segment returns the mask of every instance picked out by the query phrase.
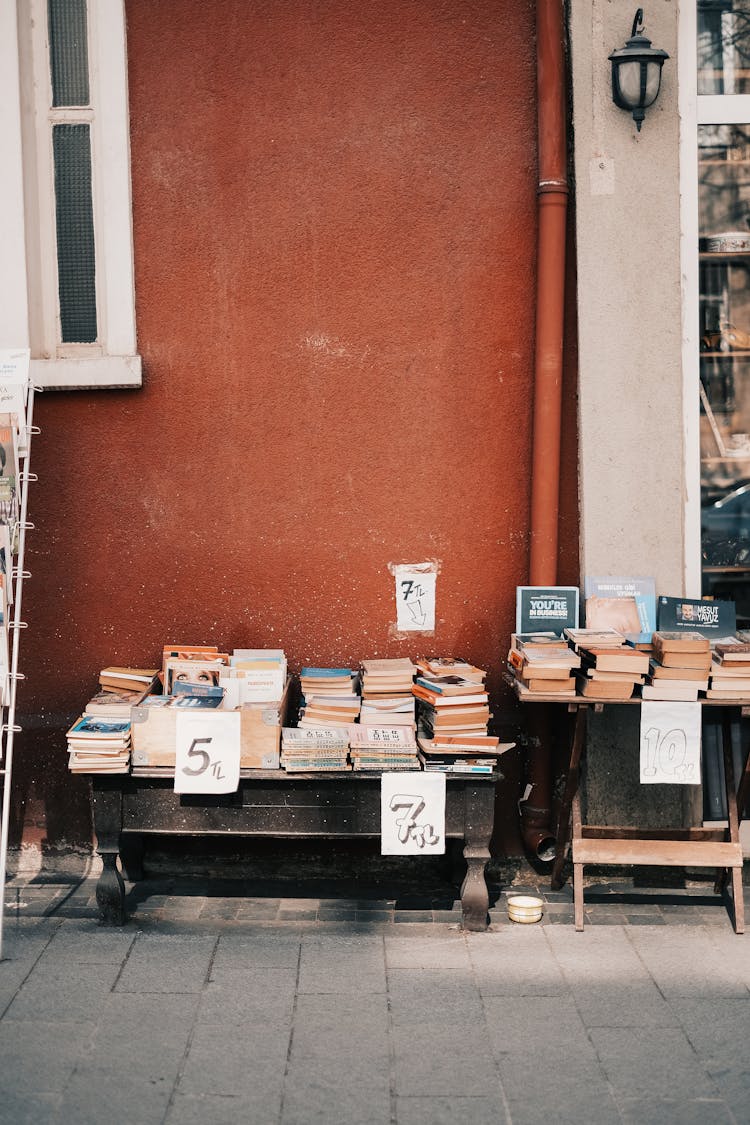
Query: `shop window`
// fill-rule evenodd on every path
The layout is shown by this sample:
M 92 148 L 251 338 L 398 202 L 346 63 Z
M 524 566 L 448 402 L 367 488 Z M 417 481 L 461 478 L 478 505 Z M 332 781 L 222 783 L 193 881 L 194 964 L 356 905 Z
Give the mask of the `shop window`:
M 701 539 L 703 593 L 735 600 L 741 625 L 750 625 L 750 0 L 698 0 L 697 73 L 700 366 Z

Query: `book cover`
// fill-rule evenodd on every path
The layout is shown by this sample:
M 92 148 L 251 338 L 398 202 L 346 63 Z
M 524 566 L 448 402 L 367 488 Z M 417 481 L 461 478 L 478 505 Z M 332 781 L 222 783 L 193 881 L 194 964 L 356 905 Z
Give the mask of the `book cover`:
M 536 631 L 550 631 L 561 637 L 565 628 L 578 626 L 579 612 L 579 591 L 577 587 L 555 586 L 551 587 L 531 586 L 518 586 L 516 592 L 516 633 L 528 633 Z
M 623 633 L 639 636 L 647 636 L 656 629 L 656 603 L 655 580 L 651 577 L 600 577 L 594 576 L 585 578 L 584 587 L 586 628 L 612 627 Z
M 689 631 L 696 632 L 707 638 L 723 639 L 733 635 L 736 629 L 736 611 L 734 602 L 705 599 L 691 599 L 679 597 L 660 596 L 658 600 L 658 631 Z

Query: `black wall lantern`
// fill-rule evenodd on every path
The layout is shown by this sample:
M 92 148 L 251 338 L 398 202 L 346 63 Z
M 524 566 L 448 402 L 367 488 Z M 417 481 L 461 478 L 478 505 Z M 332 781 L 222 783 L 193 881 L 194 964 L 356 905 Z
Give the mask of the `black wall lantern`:
M 650 41 L 643 33 L 643 9 L 639 8 L 636 12 L 630 37 L 623 48 L 613 51 L 609 58 L 612 64 L 612 94 L 614 103 L 619 107 L 631 112 L 639 132 L 647 108 L 654 103 L 659 93 L 663 62 L 669 57 L 665 51 L 653 48 Z

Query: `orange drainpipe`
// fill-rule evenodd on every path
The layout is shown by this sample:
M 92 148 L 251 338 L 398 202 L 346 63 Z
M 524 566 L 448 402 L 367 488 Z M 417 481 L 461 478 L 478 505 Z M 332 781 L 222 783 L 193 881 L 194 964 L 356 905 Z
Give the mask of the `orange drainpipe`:
M 563 0 L 536 0 L 538 129 L 538 213 L 536 323 L 530 529 L 530 585 L 555 585 L 557 573 L 565 276 L 565 257 L 568 190 Z M 535 858 L 548 859 L 555 840 L 551 827 L 552 782 L 551 725 L 547 707 L 529 709 L 531 742 L 527 764 L 528 798 L 522 805 L 522 834 L 526 848 Z

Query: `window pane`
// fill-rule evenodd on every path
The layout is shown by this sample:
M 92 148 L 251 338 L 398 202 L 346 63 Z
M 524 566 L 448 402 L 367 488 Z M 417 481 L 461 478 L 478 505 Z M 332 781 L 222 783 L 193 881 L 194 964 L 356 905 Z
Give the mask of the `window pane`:
M 700 366 L 703 593 L 734 599 L 741 624 L 750 624 L 750 125 L 716 125 L 699 127 L 700 283 L 701 351 Z
M 48 18 L 53 106 L 84 106 L 89 104 L 89 87 L 87 45 L 87 23 L 86 0 L 48 0 Z
M 58 125 L 53 127 L 53 148 L 55 172 L 56 216 L 60 312 L 63 343 L 91 343 L 96 341 L 97 327 L 95 281 L 95 258 L 91 172 L 91 157 L 89 125 Z

